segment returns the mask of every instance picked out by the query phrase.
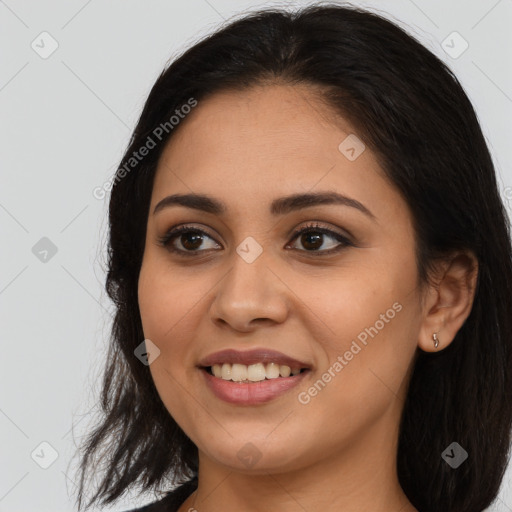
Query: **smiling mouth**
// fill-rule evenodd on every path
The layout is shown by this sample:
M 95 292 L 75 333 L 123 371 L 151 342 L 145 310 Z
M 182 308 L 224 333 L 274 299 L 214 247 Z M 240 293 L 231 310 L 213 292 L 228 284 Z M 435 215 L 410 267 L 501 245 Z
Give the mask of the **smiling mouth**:
M 280 365 L 276 363 L 266 363 L 268 364 L 259 363 L 248 365 L 223 363 L 225 364 L 215 364 L 212 366 L 202 367 L 202 369 L 212 376 L 226 381 L 230 381 L 240 383 L 252 383 L 278 379 L 292 377 L 308 371 L 308 368 L 301 368 L 297 367 L 293 368 L 287 365 Z

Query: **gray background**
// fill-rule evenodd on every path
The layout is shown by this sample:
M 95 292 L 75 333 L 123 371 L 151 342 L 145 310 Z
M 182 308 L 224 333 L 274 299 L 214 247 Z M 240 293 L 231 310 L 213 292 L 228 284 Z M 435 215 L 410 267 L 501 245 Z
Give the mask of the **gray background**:
M 0 512 L 55 512 L 75 509 L 70 494 L 75 487 L 72 458 L 77 441 L 90 425 L 106 347 L 112 308 L 104 292 L 107 199 L 97 200 L 92 190 L 108 181 L 114 173 L 149 90 L 167 61 L 234 14 L 268 5 L 297 6 L 312 2 L 263 2 L 224 0 L 191 0 L 187 2 L 118 0 L 32 1 L 0 0 L 0 157 L 1 161 L 0 214 L 2 237 L 0 288 L 2 343 L 0 401 Z M 512 157 L 510 141 L 512 100 L 511 43 L 512 0 L 394 0 L 351 3 L 377 10 L 406 28 L 453 68 L 475 106 L 498 170 L 502 195 L 512 209 Z M 511 473 L 510 466 L 497 502 L 489 511 L 512 511 Z M 152 500 L 152 496 L 134 501 L 128 496 L 112 509 L 121 511 Z M 461 55 L 465 39 L 470 46 Z M 464 40 L 449 35 L 456 31 Z M 48 57 L 53 44 L 59 47 Z M 59 455 L 52 461 L 52 448 Z

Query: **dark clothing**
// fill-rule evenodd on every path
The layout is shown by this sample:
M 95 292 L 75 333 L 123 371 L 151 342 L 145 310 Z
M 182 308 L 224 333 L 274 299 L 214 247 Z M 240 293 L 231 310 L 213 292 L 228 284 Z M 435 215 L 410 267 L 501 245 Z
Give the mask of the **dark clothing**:
M 167 493 L 165 497 L 160 500 L 136 509 L 133 509 L 126 512 L 177 512 L 179 508 L 185 501 L 197 488 L 197 477 L 183 484 L 174 490 Z

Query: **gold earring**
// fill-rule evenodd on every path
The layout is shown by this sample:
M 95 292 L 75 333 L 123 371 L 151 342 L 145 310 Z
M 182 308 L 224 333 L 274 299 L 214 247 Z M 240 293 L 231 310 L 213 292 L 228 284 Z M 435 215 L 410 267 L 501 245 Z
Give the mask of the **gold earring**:
M 437 334 L 438 333 L 434 333 L 433 335 L 434 347 L 437 349 L 439 345 L 439 340 Z

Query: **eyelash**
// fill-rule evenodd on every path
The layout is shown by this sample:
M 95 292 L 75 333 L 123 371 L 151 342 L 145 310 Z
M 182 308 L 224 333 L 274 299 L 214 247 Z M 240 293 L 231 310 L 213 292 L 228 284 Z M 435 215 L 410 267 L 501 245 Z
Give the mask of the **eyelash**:
M 339 233 L 326 228 L 316 223 L 312 223 L 301 228 L 293 233 L 291 241 L 293 242 L 303 234 L 309 231 L 330 236 L 340 242 L 340 246 L 327 250 L 299 250 L 300 252 L 313 253 L 323 256 L 340 252 L 348 246 L 355 246 L 349 239 Z M 205 252 L 205 250 L 193 250 L 183 251 L 172 246 L 171 241 L 175 238 L 185 233 L 194 233 L 207 236 L 209 238 L 213 239 L 208 233 L 198 228 L 194 228 L 184 225 L 168 231 L 164 236 L 158 238 L 158 243 L 169 251 L 185 257 L 197 257 L 198 253 Z

